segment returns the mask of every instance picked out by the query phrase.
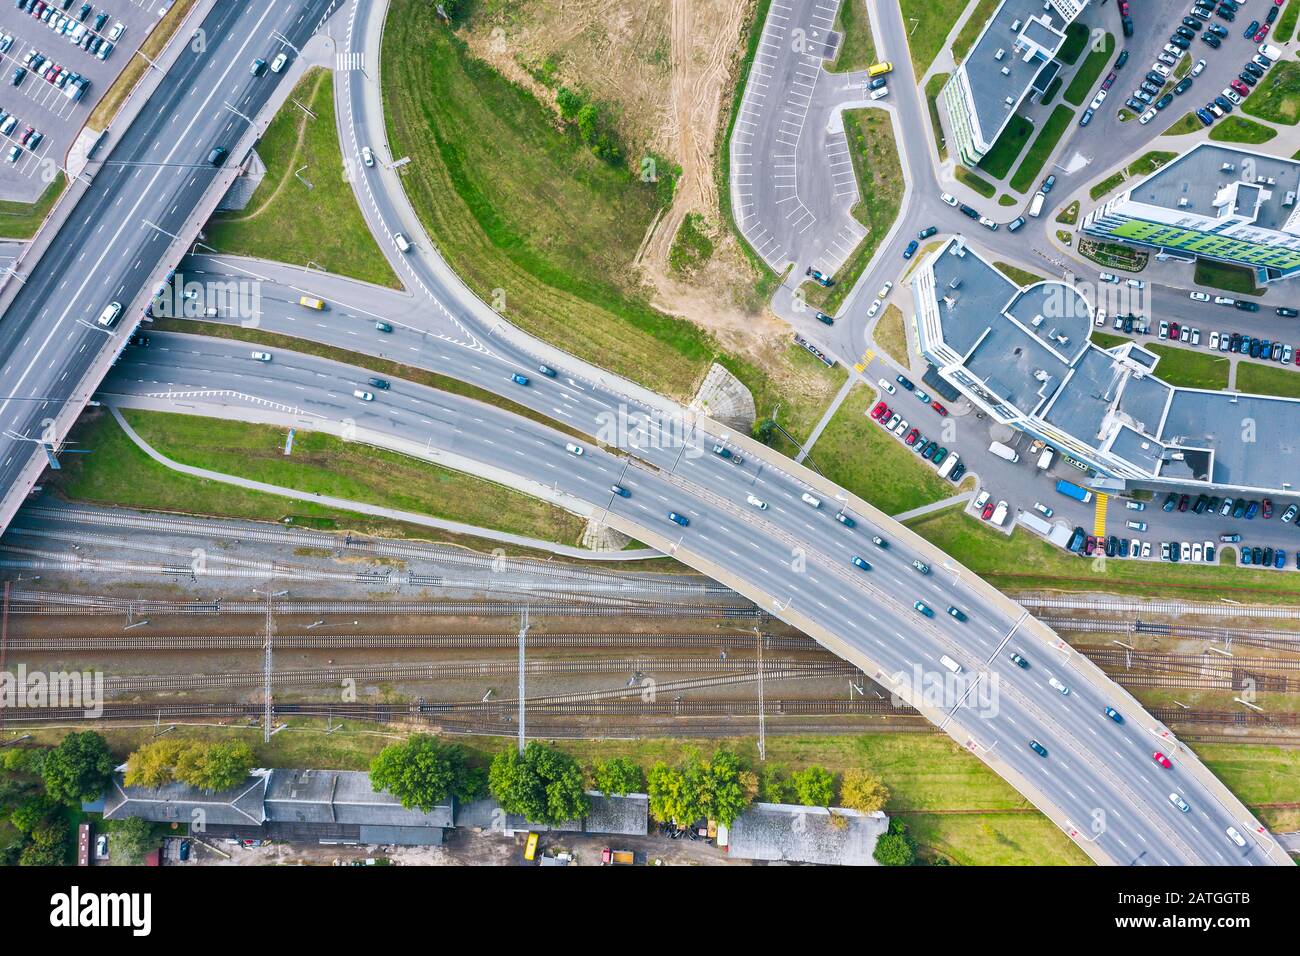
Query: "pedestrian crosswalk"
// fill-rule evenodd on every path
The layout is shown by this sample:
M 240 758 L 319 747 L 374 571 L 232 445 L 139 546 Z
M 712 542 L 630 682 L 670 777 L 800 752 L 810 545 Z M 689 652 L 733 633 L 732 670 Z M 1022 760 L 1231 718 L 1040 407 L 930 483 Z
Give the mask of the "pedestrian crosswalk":
M 358 51 L 356 52 L 341 52 L 336 54 L 336 65 L 335 69 L 340 71 L 359 70 L 364 70 L 364 52 Z
M 854 370 L 859 373 L 864 372 L 867 367 L 874 360 L 876 352 L 872 349 L 866 349 L 858 363 L 854 365 Z
M 1105 532 L 1106 519 L 1108 506 L 1108 497 L 1106 494 L 1096 493 L 1095 499 L 1094 534 L 1099 537 L 1104 536 Z

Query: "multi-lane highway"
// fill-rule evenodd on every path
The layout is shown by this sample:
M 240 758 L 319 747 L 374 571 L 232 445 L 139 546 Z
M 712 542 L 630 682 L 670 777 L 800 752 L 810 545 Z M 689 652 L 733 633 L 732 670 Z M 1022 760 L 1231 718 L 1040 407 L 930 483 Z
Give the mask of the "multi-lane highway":
M 359 438 L 392 447 L 448 452 L 490 467 L 544 478 L 564 495 L 623 520 L 651 538 L 666 536 L 673 551 L 686 562 L 725 568 L 743 582 L 742 589 L 789 620 L 808 618 L 844 642 L 848 657 L 885 685 L 941 714 L 947 730 L 1036 798 L 1064 827 L 1072 824 L 1083 847 L 1117 863 L 1267 862 L 1246 812 L 1207 788 L 1189 753 L 1173 752 L 1174 770 L 1164 770 L 1151 761 L 1152 751 L 1177 746 L 1153 736 L 1127 694 L 1098 692 L 1068 649 L 1056 649 L 1007 613 L 976 577 L 913 547 L 912 538 L 859 502 L 847 506 L 857 525 L 849 528 L 834 517 L 846 504 L 828 497 L 815 509 L 801 496 L 826 494 L 792 469 L 753 458 L 739 466 L 710 451 L 716 439 L 696 429 L 660 448 L 643 439 L 634 455 L 611 454 L 585 443 L 580 457 L 566 450 L 567 436 L 491 407 L 399 380 L 367 402 L 353 397 L 354 389 L 367 390 L 368 371 L 298 354 L 276 352 L 270 365 L 252 359 L 248 346 L 237 342 L 154 333 L 149 349 L 128 349 L 104 387 L 103 394 L 167 401 L 180 392 L 175 410 L 239 417 L 252 407 L 216 394 L 231 391 L 301 411 L 285 414 L 284 422 L 338 432 L 346 421 Z M 489 381 L 538 409 L 569 408 L 577 426 L 593 431 L 595 415 L 616 413 L 620 400 L 583 383 L 536 375 L 526 388 L 508 382 L 513 362 L 480 352 L 474 356 Z M 945 654 L 961 664 L 967 683 L 947 675 L 940 660 Z M 1247 835 L 1245 850 L 1228 841 L 1228 825 Z M 1105 706 L 1119 707 L 1128 719 L 1120 725 L 1103 715 Z M 1178 792 L 1196 811 L 1184 815 L 1168 799 Z M 1041 742 L 1050 755 L 1042 759 L 1028 748 L 1030 738 Z M 1023 671 L 1008 660 L 1014 650 L 1032 664 Z M 917 600 L 931 607 L 936 618 L 924 617 L 911 606 Z M 932 566 L 928 575 L 911 566 L 919 554 Z M 1048 685 L 1053 676 L 1071 689 L 1067 696 Z M 669 522 L 670 510 L 688 518 L 685 528 Z M 869 571 L 852 566 L 855 553 L 872 565 Z M 956 606 L 969 618 L 961 623 L 946 614 Z M 615 482 L 631 492 L 626 499 L 611 492 Z M 729 441 L 733 454 L 749 454 L 748 447 Z M 746 503 L 750 494 L 767 505 L 765 510 Z M 889 543 L 883 548 L 871 543 L 877 533 Z
M 281 77 L 251 75 L 251 62 L 291 44 L 303 44 L 317 26 L 329 0 L 276 1 L 257 4 L 217 3 L 202 21 L 203 43 L 189 43 L 159 87 L 103 160 L 88 168 L 93 181 L 44 255 L 20 281 L 24 284 L 0 320 L 0 529 L 6 525 L 46 459 L 40 442 L 60 439 L 69 417 L 53 424 L 69 401 L 79 408 L 97 382 L 83 382 L 90 370 L 120 348 L 141 315 L 140 298 L 162 257 L 219 171 L 207 159 L 214 146 L 232 149 L 253 116 L 267 100 Z M 129 307 L 110 331 L 96 324 L 106 305 L 115 301 Z

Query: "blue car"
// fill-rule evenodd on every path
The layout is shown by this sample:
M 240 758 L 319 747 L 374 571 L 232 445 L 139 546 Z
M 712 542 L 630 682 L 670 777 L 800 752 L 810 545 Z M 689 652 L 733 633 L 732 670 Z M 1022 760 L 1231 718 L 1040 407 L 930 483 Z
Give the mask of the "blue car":
M 913 391 L 916 385 L 903 375 L 897 375 L 896 380 L 903 388 L 909 391 Z
M 515 383 L 522 386 L 527 386 L 529 383 L 529 378 L 518 373 L 512 373 L 511 380 Z
M 1246 510 L 1245 517 L 1248 520 L 1253 520 L 1258 513 L 1260 505 L 1258 501 L 1251 501 Z
M 1112 707 L 1107 706 L 1104 710 L 1105 715 L 1117 723 L 1123 723 L 1123 717 Z
M 1274 569 L 1282 569 L 1285 567 L 1286 557 L 1286 552 L 1282 549 L 1276 549 L 1274 557 Z
M 553 378 L 557 375 L 556 371 L 552 368 L 544 364 L 538 366 L 538 371 L 545 376 Z
M 1212 125 L 1215 117 L 1206 110 L 1204 108 L 1196 110 L 1196 117 L 1207 127 Z
M 919 245 L 919 243 L 915 240 L 911 240 L 903 252 L 903 258 L 906 260 L 911 258 L 915 253 Z
M 855 555 L 851 557 L 853 565 L 863 570 L 871 570 L 871 565 L 859 556 Z
M 1242 547 L 1240 554 L 1240 564 L 1243 566 L 1248 566 L 1252 564 L 1252 549 L 1249 547 Z
M 669 512 L 668 516 L 670 520 L 682 527 L 685 527 L 689 525 L 689 519 L 686 517 L 675 512 Z
M 626 498 L 630 498 L 630 491 L 624 487 L 618 484 L 611 485 L 611 492 L 621 497 Z

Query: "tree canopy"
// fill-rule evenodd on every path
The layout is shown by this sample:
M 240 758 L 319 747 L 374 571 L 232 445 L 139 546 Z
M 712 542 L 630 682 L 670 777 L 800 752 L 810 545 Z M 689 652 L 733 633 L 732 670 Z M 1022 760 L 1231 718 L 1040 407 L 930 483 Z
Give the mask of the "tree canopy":
M 450 797 L 462 800 L 473 800 L 482 794 L 485 784 L 483 770 L 469 766 L 465 749 L 459 745 L 445 745 L 428 735 L 414 735 L 405 742 L 391 745 L 379 753 L 371 763 L 370 776 L 374 791 L 388 790 L 408 809 L 417 808 L 427 813 L 436 806 L 445 804 Z
M 68 733 L 58 746 L 49 751 L 42 762 L 41 771 L 46 790 L 50 797 L 61 802 L 74 805 L 95 799 L 103 794 L 111 778 L 114 762 L 105 739 L 94 731 Z
M 594 776 L 595 786 L 607 796 L 617 795 L 622 796 L 636 792 L 640 792 L 645 785 L 644 776 L 638 764 L 626 757 L 615 757 L 596 765 Z
M 880 777 L 862 768 L 852 768 L 844 773 L 841 785 L 841 805 L 847 808 L 869 813 L 883 809 L 889 797 L 889 792 Z
M 829 807 L 834 802 L 834 775 L 821 766 L 812 766 L 792 774 L 791 781 L 800 804 L 807 806 Z
M 891 819 L 887 832 L 878 838 L 873 855 L 879 864 L 889 866 L 905 866 L 914 864 L 916 856 L 916 843 L 909 833 L 905 823 L 897 819 Z
M 207 742 L 168 738 L 146 744 L 128 756 L 125 784 L 129 786 L 158 787 L 174 781 L 179 781 L 212 793 L 229 789 L 244 781 L 252 767 L 254 756 L 250 746 L 243 741 Z
M 492 794 L 506 812 L 521 814 L 529 821 L 553 826 L 586 816 L 589 810 L 589 799 L 585 793 L 581 768 L 570 755 L 533 741 L 521 753 L 513 749 L 498 754 L 492 763 L 489 774 L 489 787 Z
M 650 798 L 650 813 L 657 821 L 688 825 L 702 819 L 711 819 L 728 826 L 746 809 L 752 800 L 757 787 L 755 775 L 745 770 L 738 756 L 729 750 L 718 749 L 708 761 L 694 754 L 676 768 L 659 761 L 647 775 L 647 792 Z

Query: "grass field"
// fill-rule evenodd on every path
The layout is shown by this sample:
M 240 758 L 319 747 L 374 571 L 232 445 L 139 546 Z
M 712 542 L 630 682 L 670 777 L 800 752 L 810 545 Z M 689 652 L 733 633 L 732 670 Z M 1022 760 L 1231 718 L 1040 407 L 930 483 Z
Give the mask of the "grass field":
M 293 488 L 416 512 L 567 544 L 577 544 L 583 520 L 526 495 L 478 478 L 363 445 L 346 443 L 327 435 L 302 431 L 296 435 L 292 457 L 283 456 L 286 429 L 184 415 L 127 410 L 122 413 L 142 437 L 161 452 L 181 463 Z M 73 431 L 74 446 L 91 453 L 66 456 L 65 466 L 54 482 L 63 493 L 76 500 L 159 510 L 279 521 L 289 515 L 308 526 L 440 539 L 454 539 L 430 528 L 418 528 L 362 516 L 179 474 L 153 461 L 129 439 L 109 415 L 84 415 Z
M 62 194 L 66 186 L 66 180 L 60 175 L 46 187 L 40 198 L 34 203 L 26 203 L 7 201 L 0 201 L 0 238 L 27 239 L 33 236 Z
M 1124 175 L 1122 171 L 1117 172 L 1095 184 L 1090 190 L 1090 199 L 1097 200 L 1119 186 L 1124 182 Z
M 1300 119 L 1300 64 L 1293 60 L 1280 60 L 1269 70 L 1242 104 L 1241 108 L 1243 113 L 1280 124 L 1295 125 Z
M 1174 136 L 1188 134 L 1202 129 L 1203 125 L 1194 113 L 1187 113 L 1176 122 L 1166 129 L 1163 135 Z
M 1034 140 L 1023 160 L 1009 182 L 1010 187 L 1019 192 L 1024 192 L 1032 186 L 1055 147 L 1074 117 L 1074 111 L 1063 105 L 1058 105 L 1053 111 Z
M 812 457 L 825 476 L 889 514 L 897 514 L 955 494 L 955 486 L 943 479 L 913 451 L 866 415 L 876 401 L 876 388 L 858 384 L 850 392 L 822 433 L 812 452 Z M 906 419 L 911 406 L 920 408 L 915 398 L 901 394 L 882 397 Z
M 1230 364 L 1228 358 L 1172 346 L 1153 344 L 1146 346 L 1162 358 L 1155 372 L 1161 379 L 1175 386 L 1221 390 L 1228 386 Z
M 1108 349 L 1133 340 L 1131 338 L 1121 335 L 1099 331 L 1093 331 L 1090 335 L 1090 340 L 1098 346 L 1105 349 Z
M 504 314 L 511 322 L 563 349 L 681 401 L 689 400 L 714 359 L 727 367 L 750 388 L 762 413 L 782 401 L 781 422 L 793 431 L 810 429 L 843 378 L 792 346 L 752 351 L 749 359 L 724 352 L 713 335 L 695 322 L 660 312 L 649 304 L 632 262 L 658 207 L 656 184 L 643 183 L 625 167 L 598 160 L 572 130 L 558 129 L 553 111 L 469 53 L 420 0 L 396 0 L 385 25 L 382 85 L 392 153 L 415 157 L 404 175 L 406 193 L 440 252 L 474 293 L 491 302 L 497 289 L 505 294 Z
M 1126 168 L 1127 175 L 1134 178 L 1146 176 L 1162 167 L 1169 162 L 1177 157 L 1178 153 L 1167 151 L 1153 150 L 1144 154 Z
M 964 60 L 970 49 L 974 44 L 985 24 L 993 15 L 1002 0 L 979 0 L 978 4 L 959 32 L 952 45 L 952 51 L 955 61 L 959 64 Z
M 839 6 L 834 29 L 841 34 L 842 40 L 835 61 L 826 65 L 828 72 L 849 72 L 863 70 L 876 62 L 876 53 L 868 14 L 864 3 L 845 0 Z
M 867 230 L 865 237 L 852 252 L 836 276 L 836 284 L 828 290 L 810 281 L 803 283 L 808 304 L 834 315 L 897 218 L 905 185 L 890 114 L 882 109 L 845 110 L 843 118 L 847 144 L 861 199 L 853 206 L 852 214 Z
M 885 307 L 873 330 L 872 335 L 877 345 L 899 364 L 905 368 L 909 365 L 908 349 L 904 314 L 899 308 L 891 303 Z
M 1295 30 L 1298 14 L 1300 14 L 1300 0 L 1289 0 L 1286 5 L 1274 29 L 1270 42 L 1276 44 L 1288 41 Z
M 1077 70 L 1063 94 L 1063 99 L 1072 105 L 1079 106 L 1088 98 L 1090 92 L 1113 55 L 1115 47 L 1114 35 L 1108 33 L 1104 36 L 1101 48 L 1091 49 L 1083 63 Z M 1082 41 L 1086 42 L 1089 34 L 1085 27 L 1082 34 Z M 1082 25 L 1077 23 L 1071 25 L 1071 30 Z
M 1274 129 L 1238 116 L 1229 116 L 1219 121 L 1213 128 L 1209 137 L 1212 141 L 1251 144 L 1261 144 L 1275 138 L 1277 134 Z
M 954 175 L 957 180 L 986 198 L 992 198 L 997 191 L 994 185 L 963 166 L 954 166 Z
M 1019 528 L 1009 538 L 967 518 L 957 506 L 908 521 L 908 526 L 1001 590 L 1044 588 L 1067 590 L 1104 589 L 1109 592 L 1169 597 L 1181 596 L 1194 600 L 1216 600 L 1221 597 L 1258 603 L 1292 603 L 1300 601 L 1300 584 L 1278 572 L 1228 566 L 1152 564 L 1148 562 L 1087 560 L 1070 554 Z
M 331 73 L 323 68 L 312 68 L 301 78 L 290 99 L 273 119 L 257 150 L 267 166 L 267 174 L 243 212 L 217 216 L 209 226 L 207 243 L 222 252 L 304 265 L 310 262 L 334 273 L 393 288 L 401 287 L 364 220 L 349 182 L 341 174 L 346 168 L 337 137 Z M 313 120 L 291 101 L 304 102 L 318 117 Z M 350 156 L 349 162 L 360 168 L 360 156 Z M 311 185 L 310 189 L 298 178 L 298 170 Z
M 1258 296 L 1265 292 L 1254 284 L 1254 274 L 1252 270 L 1239 266 L 1202 259 L 1197 259 L 1194 272 L 1194 283 L 1244 295 Z
M 1083 24 L 1076 21 L 1066 28 L 1066 37 L 1057 54 L 1057 58 L 1067 65 L 1074 65 L 1082 53 L 1090 36 L 1088 28 Z
M 1300 372 L 1292 371 L 1280 366 L 1249 361 L 1239 361 L 1237 368 L 1235 385 L 1239 391 L 1256 394 L 1300 398 Z
M 966 5 L 966 0 L 900 0 L 900 7 L 909 37 L 908 41 L 915 77 L 918 82 L 928 69 Z M 846 6 L 854 1 L 846 0 Z
M 1004 178 L 1022 152 L 1034 129 L 1033 124 L 1022 115 L 1014 114 L 991 150 L 979 162 L 979 167 L 997 179 Z

